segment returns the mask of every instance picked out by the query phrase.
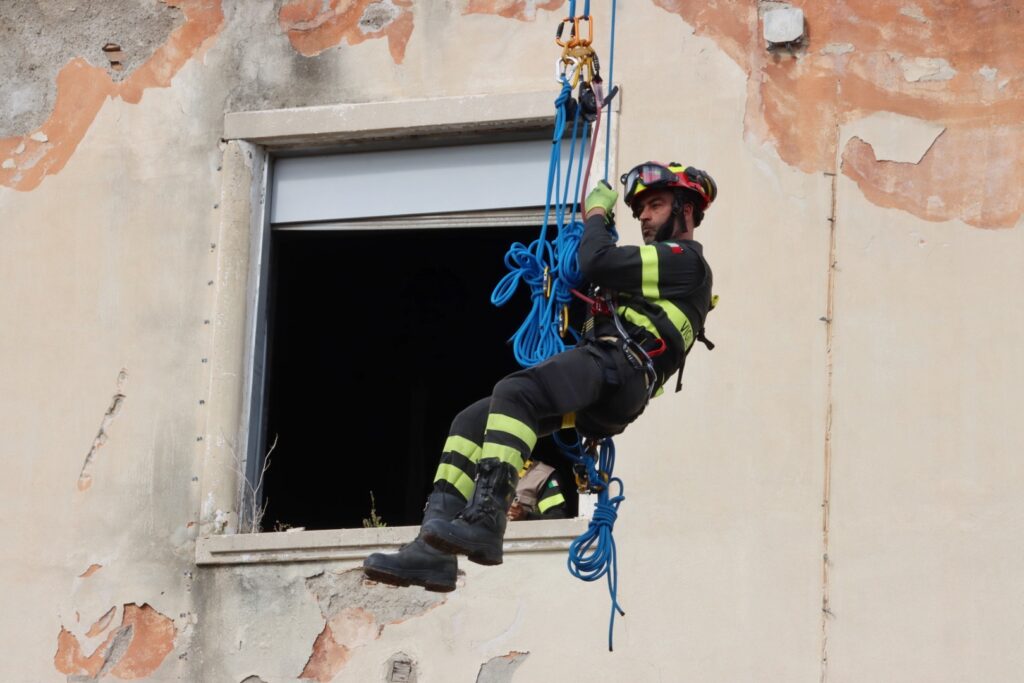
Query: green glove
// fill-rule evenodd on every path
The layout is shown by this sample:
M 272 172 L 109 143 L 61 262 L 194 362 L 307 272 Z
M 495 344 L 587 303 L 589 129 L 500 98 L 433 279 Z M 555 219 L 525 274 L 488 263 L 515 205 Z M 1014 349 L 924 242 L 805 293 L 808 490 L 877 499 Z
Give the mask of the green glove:
M 584 208 L 584 213 L 587 214 L 594 208 L 600 208 L 604 210 L 608 221 L 612 221 L 613 210 L 619 195 L 605 180 L 601 180 L 589 194 L 586 198 Z

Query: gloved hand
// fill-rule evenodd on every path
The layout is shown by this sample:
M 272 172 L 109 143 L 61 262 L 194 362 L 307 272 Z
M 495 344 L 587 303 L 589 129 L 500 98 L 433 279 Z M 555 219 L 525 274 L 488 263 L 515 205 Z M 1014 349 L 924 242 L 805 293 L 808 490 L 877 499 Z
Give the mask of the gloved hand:
M 600 208 L 605 211 L 606 221 L 611 222 L 613 217 L 613 210 L 619 195 L 605 180 L 601 180 L 588 195 L 585 200 L 584 209 L 584 215 L 590 214 L 591 209 Z

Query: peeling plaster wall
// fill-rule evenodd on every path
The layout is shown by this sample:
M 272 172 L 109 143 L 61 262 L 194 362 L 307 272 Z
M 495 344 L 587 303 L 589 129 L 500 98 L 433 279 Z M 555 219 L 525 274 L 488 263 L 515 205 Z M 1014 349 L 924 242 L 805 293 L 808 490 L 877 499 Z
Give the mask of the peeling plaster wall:
M 807 38 L 800 46 L 768 52 L 761 37 L 760 14 L 778 3 L 647 0 L 619 3 L 615 79 L 624 86 L 618 150 L 622 165 L 667 155 L 711 170 L 722 191 L 701 232 L 722 299 L 708 333 L 719 345 L 688 364 L 685 392 L 660 398 L 617 444 L 627 493 L 616 528 L 621 573 L 615 654 L 606 653 L 607 592 L 568 577 L 561 553 L 512 554 L 501 568 L 466 567 L 459 589 L 445 597 L 362 582 L 355 561 L 211 568 L 195 566 L 195 536 L 237 528 L 237 511 L 205 505 L 232 494 L 210 484 L 209 472 L 231 466 L 238 434 L 213 433 L 211 411 L 240 406 L 244 310 L 220 320 L 211 315 L 219 295 L 248 278 L 248 201 L 260 175 L 258 149 L 221 141 L 225 112 L 447 96 L 552 90 L 553 29 L 566 10 L 565 0 L 352 1 L 132 0 L 66 3 L 11 0 L 0 5 L 0 321 L 0 412 L 5 418 L 3 497 L 8 540 L 0 554 L 0 579 L 9 591 L 0 640 L 18 645 L 0 664 L 2 680 L 377 681 L 394 665 L 426 681 L 575 680 L 584 665 L 587 680 L 827 681 L 858 680 L 1013 680 L 1024 666 L 1018 645 L 1024 559 L 1012 541 L 1021 535 L 1024 434 L 1015 413 L 1024 367 L 1016 348 L 1024 323 L 1015 293 L 1022 291 L 1020 9 L 1008 2 L 795 3 L 806 15 Z M 611 5 L 593 2 L 602 57 Z M 626 217 L 619 233 L 635 242 Z M 680 447 L 680 415 L 689 428 Z

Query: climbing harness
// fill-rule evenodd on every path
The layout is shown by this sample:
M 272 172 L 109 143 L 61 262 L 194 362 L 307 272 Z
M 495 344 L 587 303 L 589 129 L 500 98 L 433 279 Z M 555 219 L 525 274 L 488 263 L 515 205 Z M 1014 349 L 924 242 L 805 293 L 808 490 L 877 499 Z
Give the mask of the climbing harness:
M 569 0 L 568 16 L 557 25 L 554 43 L 563 49 L 555 65 L 555 79 L 562 85 L 555 102 L 555 121 L 548 175 L 544 216 L 539 237 L 528 246 L 516 241 L 503 260 L 509 271 L 498 283 L 491 295 L 492 305 L 505 305 L 522 280 L 529 289 L 532 305 L 526 318 L 511 339 L 514 356 L 522 367 L 531 367 L 566 349 L 565 336 L 570 334 L 573 344 L 580 342 L 581 334 L 569 325 L 569 305 L 574 295 L 592 303 L 601 301 L 616 323 L 627 359 L 644 367 L 650 393 L 658 386 L 649 354 L 627 335 L 616 313 L 603 297 L 586 298 L 578 292 L 582 282 L 577 253 L 583 230 L 582 212 L 603 116 L 606 110 L 604 180 L 609 176 L 611 101 L 619 89 L 610 82 L 614 64 L 614 37 L 617 0 L 612 0 L 612 11 L 609 70 L 609 92 L 605 94 L 599 57 L 593 48 L 594 20 L 590 12 L 590 0 L 585 0 L 582 14 L 576 15 L 576 0 Z M 617 602 L 618 578 L 616 548 L 612 532 L 619 504 L 624 500 L 622 481 L 612 475 L 614 464 L 614 445 L 610 437 L 583 445 L 583 437 L 577 434 L 575 443 L 566 443 L 555 434 L 551 436 L 562 452 L 573 461 L 579 492 L 597 494 L 597 503 L 587 531 L 571 543 L 567 562 L 570 573 L 583 580 L 594 581 L 606 576 L 611 600 L 611 613 L 608 635 L 609 651 L 613 649 L 614 613 L 625 614 Z M 571 122 L 567 162 L 563 165 L 563 141 Z M 547 238 L 552 219 L 556 230 L 554 239 Z M 610 495 L 611 486 L 617 485 L 618 495 Z M 619 238 L 612 229 L 613 241 Z

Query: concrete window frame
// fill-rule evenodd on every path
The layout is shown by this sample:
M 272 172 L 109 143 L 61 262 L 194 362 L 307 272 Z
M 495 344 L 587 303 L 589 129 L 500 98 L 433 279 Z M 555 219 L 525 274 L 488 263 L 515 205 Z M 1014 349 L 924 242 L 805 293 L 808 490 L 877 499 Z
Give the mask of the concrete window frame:
M 405 140 L 429 140 L 432 144 L 549 129 L 554 119 L 554 92 L 527 92 L 334 105 L 226 114 L 224 125 L 219 237 L 212 247 L 217 253 L 216 276 L 212 283 L 208 388 L 202 407 L 203 458 L 199 483 L 201 496 L 196 555 L 198 565 L 270 563 L 360 559 L 373 552 L 391 551 L 415 538 L 418 526 L 239 534 L 240 511 L 246 500 L 247 469 L 256 471 L 250 442 L 253 387 L 263 380 L 255 376 L 261 315 L 259 291 L 266 277 L 265 258 L 270 233 L 268 199 L 271 163 L 274 156 L 306 150 L 387 147 Z M 509 526 L 505 543 L 507 553 L 564 550 L 589 524 L 588 502 L 581 498 L 580 516 L 573 519 L 519 522 Z M 604 176 L 604 133 L 595 154 L 594 178 Z M 611 149 L 608 165 L 614 170 L 618 115 L 611 117 Z M 612 105 L 617 115 L 622 94 Z

